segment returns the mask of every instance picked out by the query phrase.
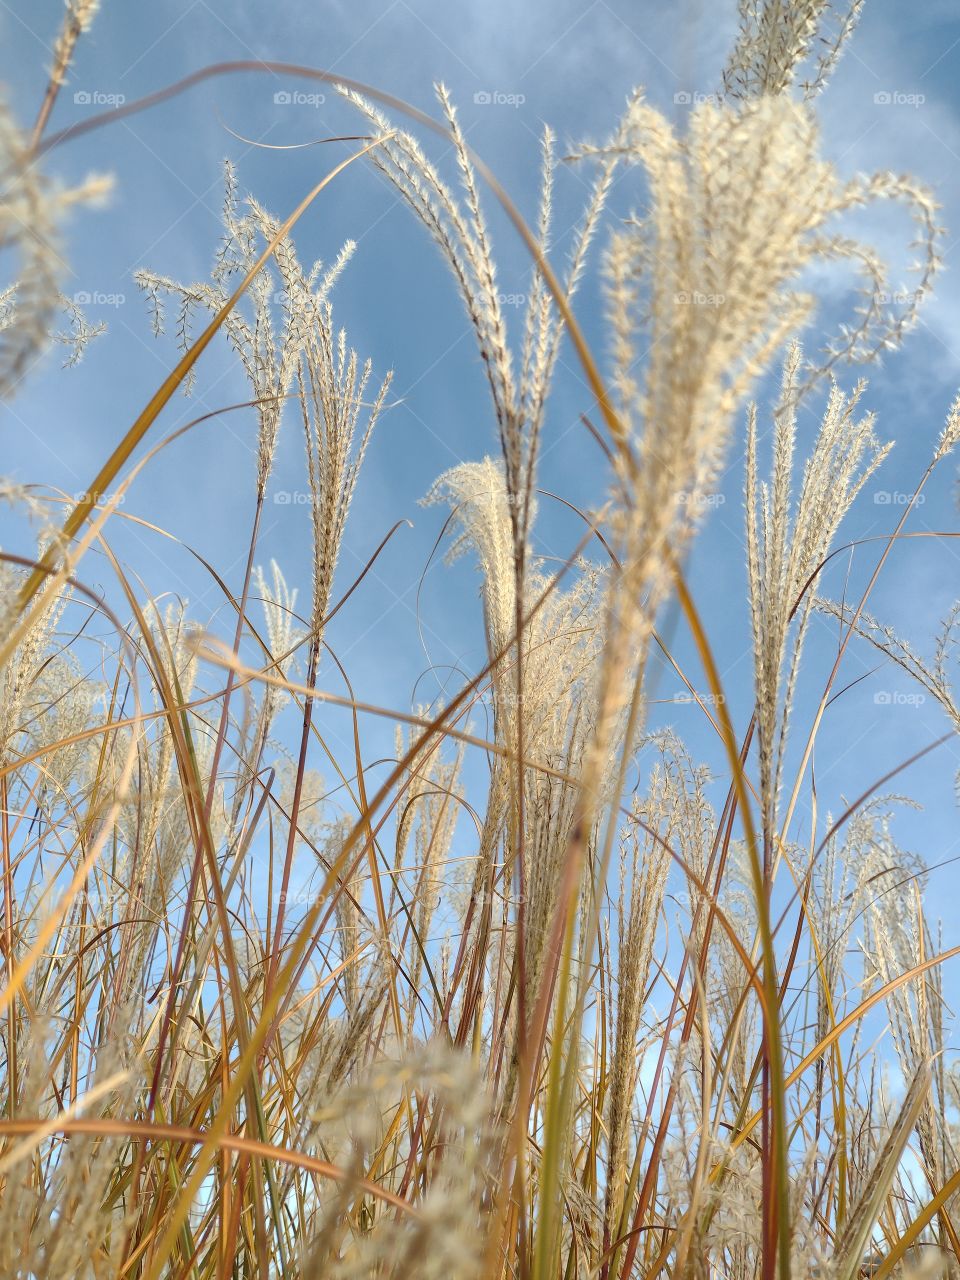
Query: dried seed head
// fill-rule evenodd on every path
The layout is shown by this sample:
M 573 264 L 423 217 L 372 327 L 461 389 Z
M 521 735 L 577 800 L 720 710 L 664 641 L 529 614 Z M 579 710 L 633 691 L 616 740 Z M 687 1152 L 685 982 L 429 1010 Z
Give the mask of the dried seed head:
M 785 4 L 778 0 L 739 0 L 740 24 L 739 38 L 724 70 L 723 89 L 728 98 L 739 99 L 784 93 L 797 83 L 802 66 L 809 63 L 806 78 L 800 86 L 805 97 L 811 97 L 824 87 L 858 22 L 864 0 L 850 0 L 844 5 L 835 5 L 829 0 L 795 0 Z
M 14 121 L 6 103 L 0 100 L 0 246 L 9 256 L 3 272 L 8 282 L 0 291 L 0 395 L 10 395 L 48 339 L 50 326 L 62 299 L 57 283 L 64 271 L 61 249 L 60 227 L 67 210 L 80 203 L 98 203 L 109 193 L 112 184 L 108 178 L 94 175 L 75 188 L 58 189 L 43 175 L 31 146 Z M 84 340 L 95 335 L 89 326 L 82 331 Z M 68 312 L 73 320 L 76 314 L 68 302 Z

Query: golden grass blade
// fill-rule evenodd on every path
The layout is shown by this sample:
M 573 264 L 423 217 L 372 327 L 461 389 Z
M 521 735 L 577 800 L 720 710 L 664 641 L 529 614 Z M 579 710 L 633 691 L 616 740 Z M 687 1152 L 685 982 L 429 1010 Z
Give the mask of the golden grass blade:
M 217 1139 L 217 1146 L 223 1150 L 252 1156 L 302 1169 L 333 1180 L 357 1185 L 358 1189 L 413 1218 L 418 1216 L 418 1209 L 375 1182 L 369 1182 L 327 1161 L 298 1152 L 287 1151 L 272 1144 L 261 1142 L 235 1134 L 225 1134 Z M 199 1147 L 209 1136 L 197 1129 L 186 1126 L 107 1117 L 90 1119 L 72 1118 L 60 1119 L 52 1132 L 147 1139 Z M 19 1117 L 15 1120 L 0 1119 L 0 1134 L 32 1135 L 48 1122 Z
M 63 1132 L 83 1108 L 92 1104 L 98 1098 L 108 1095 L 128 1079 L 129 1072 L 121 1071 L 93 1085 L 66 1109 L 56 1116 L 39 1124 L 24 1140 L 13 1145 L 0 1159 L 0 1174 L 5 1174 L 20 1161 L 30 1156 L 45 1139 L 59 1132 Z
M 960 954 L 960 944 L 926 960 L 912 967 L 880 987 L 837 1023 L 804 1057 L 801 1061 L 787 1076 L 784 1083 L 788 1088 L 797 1082 L 808 1068 L 827 1052 L 844 1033 L 859 1022 L 874 1007 L 909 981 L 941 965 Z M 734 1149 L 747 1139 L 761 1119 L 761 1112 L 755 1112 L 734 1138 L 730 1146 Z
M 853 1206 L 843 1231 L 836 1243 L 836 1280 L 856 1280 L 870 1236 L 901 1160 L 909 1138 L 919 1118 L 930 1087 L 930 1072 L 928 1063 L 923 1063 L 914 1075 L 887 1139 L 867 1179 L 861 1196 Z

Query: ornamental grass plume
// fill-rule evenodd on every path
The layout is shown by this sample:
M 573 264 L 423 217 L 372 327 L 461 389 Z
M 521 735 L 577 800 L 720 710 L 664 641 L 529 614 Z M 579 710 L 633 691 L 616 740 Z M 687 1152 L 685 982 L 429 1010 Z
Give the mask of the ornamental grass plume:
M 524 951 L 526 1007 L 530 1007 L 538 992 L 563 861 L 575 817 L 577 790 L 568 780 L 581 778 L 585 754 L 596 732 L 597 698 L 596 671 L 603 644 L 601 606 L 604 576 L 586 563 L 569 590 L 549 589 L 549 579 L 532 562 L 525 579 L 526 597 L 519 610 L 515 601 L 516 580 L 511 552 L 511 526 L 505 468 L 487 457 L 482 463 L 462 464 L 442 475 L 424 501 L 450 503 L 457 532 L 447 556 L 453 559 L 469 549 L 475 553 L 480 567 L 488 654 L 496 658 L 507 648 L 507 660 L 494 668 L 491 687 L 495 738 L 506 750 L 520 737 L 535 766 L 525 771 L 522 780 L 527 846 L 515 868 L 517 891 L 524 904 L 522 934 Z M 500 830 L 485 833 L 489 855 L 502 840 L 506 859 L 515 839 L 517 809 L 494 803 L 488 814 L 500 818 Z M 529 618 L 519 646 L 508 647 L 517 614 Z M 511 779 L 501 774 L 494 782 L 491 793 L 509 794 Z M 519 686 L 525 692 L 521 701 L 514 692 Z M 480 863 L 477 874 L 488 872 L 488 866 Z
M 652 781 L 650 802 L 644 806 L 635 800 L 635 820 L 625 833 L 621 849 L 619 893 L 616 917 L 616 1011 L 612 1047 L 612 1064 L 607 1122 L 608 1146 L 605 1182 L 604 1241 L 606 1247 L 619 1236 L 629 1170 L 629 1136 L 639 1078 L 641 1053 L 646 1044 L 641 1028 L 660 913 L 662 909 L 669 865 L 666 845 L 672 832 L 666 814 L 662 775 Z
M 9 396 L 51 337 L 72 347 L 66 363 L 78 363 L 88 342 L 106 331 L 105 323 L 90 324 L 76 303 L 62 294 L 57 286 L 64 273 L 61 227 L 65 214 L 77 204 L 102 202 L 112 189 L 109 177 L 93 175 L 75 188 L 56 187 L 39 167 L 36 152 L 58 95 L 65 81 L 80 37 L 89 30 L 99 8 L 99 0 L 66 0 L 64 19 L 53 47 L 53 60 L 41 108 L 29 137 L 19 126 L 5 101 L 0 101 L 0 251 L 5 252 L 4 283 L 0 284 L 0 395 Z M 57 310 L 65 311 L 70 324 L 70 333 L 49 330 Z
M 87 342 L 104 331 L 99 325 L 90 325 L 73 302 L 64 298 L 59 287 L 63 274 L 61 227 L 64 219 L 76 205 L 102 203 L 111 190 L 111 179 L 94 174 L 76 187 L 57 186 L 41 169 L 34 153 L 36 138 L 32 142 L 19 127 L 7 103 L 0 100 L 0 251 L 3 255 L 4 282 L 0 288 L 0 394 L 10 396 L 48 342 L 58 309 L 65 308 L 73 330 L 68 338 L 56 333 L 58 341 L 66 341 L 74 348 L 68 363 L 77 363 Z
M 740 26 L 738 40 L 724 69 L 723 84 L 725 95 L 737 99 L 782 94 L 795 86 L 809 99 L 824 89 L 835 68 L 844 47 L 853 34 L 863 9 L 863 0 L 838 5 L 826 0 L 803 0 L 785 5 L 778 0 L 738 0 Z M 806 79 L 798 81 L 801 69 L 807 64 Z
M 841 522 L 865 484 L 889 454 L 891 446 L 881 447 L 873 434 L 873 415 L 854 416 L 865 387 L 861 383 L 848 398 L 835 383 L 831 387 L 822 423 L 804 469 L 801 487 L 794 500 L 791 490 L 796 437 L 801 351 L 793 344 L 785 361 L 779 404 L 774 414 L 773 469 L 769 483 L 758 481 L 756 407 L 752 406 L 748 417 L 746 465 L 747 560 L 754 651 L 758 747 L 764 841 L 772 850 L 789 717 L 801 654 L 815 600 L 810 590 L 824 565 Z M 789 633 L 796 618 L 793 640 Z
M 330 602 L 334 576 L 347 517 L 368 443 L 384 406 L 392 375 L 388 374 L 367 404 L 364 399 L 372 372 L 371 360 L 361 365 L 355 351 L 347 347 L 345 330 L 334 330 L 332 309 L 326 301 L 317 303 L 313 323 L 305 336 L 302 356 L 296 372 L 299 404 L 303 421 L 313 537 L 313 589 L 310 625 L 312 644 L 319 647 Z
M 498 286 L 489 230 L 479 194 L 476 169 L 449 93 L 441 84 L 435 90 L 454 151 L 462 193 L 460 200 L 412 134 L 395 128 L 378 108 L 357 93 L 346 94 L 385 140 L 371 155 L 372 163 L 383 173 L 431 234 L 453 274 L 474 331 L 491 394 L 508 495 L 515 555 L 521 567 L 526 532 L 533 519 L 537 457 L 549 390 L 557 360 L 563 324 L 537 265 L 532 268 L 519 352 L 513 350 Z M 596 233 L 612 181 L 614 166 L 610 160 L 599 166 L 569 252 L 563 287 L 567 298 L 574 296 L 582 280 L 590 246 Z M 540 254 L 548 253 L 552 233 L 555 138 L 548 126 L 543 132 L 541 193 L 535 235 Z
M 356 247 L 348 241 L 330 268 L 318 260 L 308 272 L 299 264 L 291 237 L 284 237 L 276 249 L 273 268 L 263 268 L 255 277 L 248 292 L 248 313 L 234 307 L 225 318 L 224 329 L 249 381 L 259 418 L 256 478 L 258 500 L 262 500 L 273 464 L 284 403 L 295 381 L 304 344 L 330 292 Z M 176 330 L 179 347 L 186 352 L 191 342 L 193 314 L 202 309 L 214 314 L 222 309 L 239 279 L 254 266 L 258 256 L 258 237 L 268 242 L 278 229 L 278 223 L 250 197 L 246 211 L 241 213 L 238 180 L 232 163 L 224 163 L 223 235 L 216 253 L 210 281 L 184 285 L 149 270 L 139 269 L 133 277 L 148 299 L 155 335 L 165 332 L 167 298 L 176 300 Z M 195 374 L 185 380 L 184 391 L 192 389 Z
M 406 923 L 403 933 L 408 939 L 409 1008 L 407 1016 L 411 1026 L 417 1022 L 418 992 L 430 963 L 428 948 L 432 941 L 431 930 L 437 911 L 443 901 L 452 846 L 463 797 L 460 775 L 463 764 L 463 749 L 448 763 L 433 755 L 422 763 L 406 784 L 402 813 L 398 814 L 393 881 L 390 898 L 391 906 L 401 904 Z M 404 759 L 410 744 L 397 729 L 397 759 Z M 434 1000 L 439 999 L 439 987 L 432 981 Z

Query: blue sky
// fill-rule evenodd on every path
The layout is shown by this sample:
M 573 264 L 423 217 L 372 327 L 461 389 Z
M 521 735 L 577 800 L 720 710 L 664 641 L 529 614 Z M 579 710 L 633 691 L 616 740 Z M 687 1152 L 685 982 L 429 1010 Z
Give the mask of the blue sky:
M 606 135 L 635 84 L 681 126 L 687 107 L 678 97 L 713 91 L 734 30 L 734 3 L 554 3 L 451 5 L 434 0 L 313 4 L 164 0 L 137 6 L 106 0 L 55 110 L 52 129 L 84 119 L 106 97 L 132 99 L 220 59 L 263 58 L 308 63 L 366 81 L 432 111 L 431 82 L 442 78 L 458 104 L 466 134 L 529 217 L 535 212 L 540 129 L 549 121 L 564 142 Z M 221 159 L 235 161 L 241 184 L 276 214 L 286 214 L 343 152 L 335 146 L 266 151 L 237 140 L 230 131 L 270 144 L 302 143 L 356 128 L 356 120 L 334 94 L 312 83 L 266 72 L 228 77 L 62 147 L 47 162 L 67 180 L 94 169 L 115 174 L 116 193 L 108 209 L 79 214 L 70 226 L 64 292 L 93 295 L 88 313 L 110 325 L 77 369 L 61 370 L 56 350 L 44 359 L 2 413 L 3 473 L 81 491 L 174 361 L 174 342 L 155 340 L 131 273 L 143 266 L 183 280 L 204 279 L 220 232 Z M 396 520 L 409 519 L 328 635 L 363 700 L 401 708 L 435 697 L 453 667 L 474 671 L 483 657 L 476 575 L 469 563 L 427 565 L 444 514 L 416 505 L 438 474 L 459 460 L 480 458 L 497 447 L 478 354 L 451 278 L 420 227 L 371 170 L 355 165 L 315 202 L 295 233 L 302 259 L 331 259 L 349 236 L 360 248 L 336 292 L 336 311 L 360 354 L 395 372 L 393 406 L 378 428 L 358 489 L 339 577 L 345 587 Z M 877 412 L 879 435 L 898 444 L 874 488 L 896 494 L 909 491 L 922 472 L 960 381 L 960 305 L 954 273 L 960 242 L 960 15 L 951 0 L 907 6 L 892 0 L 867 0 L 863 21 L 820 107 L 828 152 L 844 174 L 881 169 L 912 172 L 935 188 L 948 232 L 938 295 L 903 349 L 871 372 L 865 404 Z M 125 510 L 168 529 L 238 586 L 252 505 L 255 423 L 252 413 L 215 421 L 170 448 L 134 487 Z M 820 807 L 834 811 L 947 727 L 935 705 L 882 705 L 875 695 L 909 690 L 904 681 L 885 668 L 836 701 L 823 727 L 816 758 Z M 739 431 L 714 509 L 691 558 L 691 578 L 741 729 L 750 713 L 751 668 L 742 549 L 742 435 Z M 958 595 L 958 555 L 949 541 L 922 540 L 896 548 L 871 604 L 875 613 L 928 653 L 937 624 Z M 569 349 L 561 360 L 546 429 L 541 485 L 587 507 L 603 494 L 601 456 L 579 421 L 589 399 Z M 20 119 L 33 120 L 62 6 L 55 0 L 0 2 L 3 78 Z M 960 754 L 952 743 L 893 784 L 925 804 L 897 828 L 906 846 L 934 865 L 960 855 L 953 785 Z M 149 592 L 187 595 L 194 618 L 227 629 L 215 593 L 185 549 L 123 523 L 113 531 L 117 547 Z M 204 411 L 248 398 L 242 374 L 221 342 L 200 361 L 196 395 L 171 404 L 151 439 Z M 307 508 L 269 503 L 259 559 L 277 558 L 305 604 L 309 596 Z M 673 703 L 677 681 L 663 674 L 651 722 L 675 724 L 698 755 L 720 768 L 720 753 L 692 707 Z M 911 529 L 956 529 L 954 460 L 936 474 Z M 503 293 L 524 294 L 528 288 L 526 253 L 489 201 Z M 581 533 L 577 520 L 544 501 L 539 546 L 544 555 L 566 556 Z M 889 533 L 900 511 L 864 496 L 845 525 L 840 541 Z M 292 415 L 281 439 L 274 489 L 302 489 L 302 440 Z M 812 638 L 805 689 L 822 687 L 835 650 L 835 633 L 821 622 Z M 905 218 L 871 214 L 866 235 L 902 266 Z M 573 225 L 585 192 L 584 175 L 567 167 L 558 192 L 558 231 Z M 848 278 L 833 272 L 822 275 L 824 332 L 849 302 Z M 877 655 L 855 644 L 841 686 L 878 665 Z M 663 623 L 693 675 L 701 678 L 682 626 L 671 614 Z M 613 191 L 612 211 L 626 214 L 640 197 L 635 181 L 625 176 Z M 600 339 L 597 291 L 588 286 L 579 305 L 587 333 Z M 368 725 L 370 760 L 392 749 L 388 725 Z M 933 873 L 932 885 L 946 894 L 960 886 L 960 863 Z M 878 551 L 872 543 L 853 560 L 852 580 L 864 582 Z M 5 520 L 0 535 L 10 549 L 28 550 L 24 535 Z M 105 564 L 87 559 L 86 580 L 106 585 Z M 330 737 L 346 749 L 344 719 L 329 715 Z M 960 930 L 947 913 L 945 945 L 960 941 Z M 846 561 L 825 585 L 838 591 Z

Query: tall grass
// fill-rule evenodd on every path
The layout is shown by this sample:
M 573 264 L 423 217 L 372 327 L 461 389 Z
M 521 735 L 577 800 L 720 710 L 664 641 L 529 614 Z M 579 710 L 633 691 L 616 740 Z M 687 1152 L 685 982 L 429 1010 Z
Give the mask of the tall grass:
M 923 866 L 895 846 L 888 788 L 904 761 L 858 799 L 818 798 L 813 751 L 851 644 L 877 647 L 943 705 L 951 734 L 960 720 L 946 668 L 958 611 L 953 610 L 928 662 L 868 612 L 869 597 L 918 496 L 960 436 L 960 402 L 945 407 L 942 437 L 898 524 L 865 549 L 875 566 L 861 595 L 832 601 L 820 589 L 842 525 L 887 458 L 849 372 L 900 341 L 934 279 L 940 233 L 932 195 L 904 175 L 843 176 L 822 156 L 815 107 L 860 12 L 820 0 L 742 0 L 740 35 L 713 98 L 694 107 L 682 132 L 636 92 L 608 137 L 564 157 L 586 176 L 584 210 L 564 263 L 550 249 L 557 140 L 543 133 L 540 214 L 529 228 L 466 141 L 444 88 L 435 121 L 365 86 L 299 67 L 339 86 L 366 131 L 356 150 L 281 220 L 247 197 L 228 166 L 221 238 L 208 281 L 184 285 L 154 269 L 137 276 L 158 336 L 175 329 L 181 357 L 70 513 L 10 484 L 3 495 L 42 522 L 35 557 L 2 556 L 0 816 L 3 980 L 0 1015 L 0 1273 L 25 1277 L 599 1277 L 853 1277 L 956 1272 L 959 1259 L 958 1079 L 944 1036 L 943 946 L 922 902 Z M 355 162 L 375 165 L 437 245 L 474 329 L 490 394 L 490 453 L 441 473 L 425 501 L 440 508 L 448 561 L 463 555 L 480 570 L 486 659 L 440 707 L 373 706 L 321 684 L 327 624 L 367 575 L 348 578 L 340 555 L 368 444 L 389 404 L 390 374 L 351 347 L 332 306 L 352 243 L 330 264 L 301 265 L 292 236 L 300 213 Z M 260 436 L 239 582 L 208 572 L 231 610 L 223 635 L 143 594 L 108 540 L 124 491 L 168 441 L 129 463 L 178 387 L 203 376 L 202 350 L 225 337 L 246 375 Z M 70 136 L 48 134 L 49 115 L 96 5 L 70 0 L 49 86 L 32 130 L 0 111 L 4 190 L 0 221 L 11 283 L 0 297 L 0 378 L 10 394 L 66 307 L 70 361 L 97 331 L 58 291 L 54 245 L 65 208 L 100 193 L 101 180 L 64 194 L 46 178 Z M 684 566 L 735 438 L 745 439 L 745 605 L 753 639 L 752 716 L 736 723 Z M 578 407 L 605 454 L 607 477 L 564 564 L 537 550 L 538 471 L 553 373 L 567 343 L 590 391 Z M 296 589 L 258 551 L 279 431 L 303 430 L 313 580 Z M 891 309 L 884 260 L 850 235 L 843 216 L 884 200 L 902 204 L 916 225 L 916 288 Z M 651 657 L 671 662 L 725 756 L 721 796 L 692 743 L 650 724 Z M 530 250 L 531 286 L 516 332 L 504 312 L 488 221 L 490 198 L 500 201 Z M 840 261 L 861 275 L 856 317 L 814 350 L 809 268 Z M 592 271 L 603 289 L 607 350 L 592 352 L 576 320 L 577 286 Z M 363 728 L 371 714 L 396 722 L 396 749 L 383 782 L 370 790 Z M 838 630 L 836 663 L 806 679 L 805 642 L 818 612 Z M 673 600 L 699 659 L 684 667 L 658 625 Z M 353 750 L 339 759 L 322 727 L 331 705 L 351 713 Z M 637 213 L 616 219 L 608 209 L 613 180 L 639 174 Z M 85 555 L 96 547 L 115 575 L 106 600 L 84 582 Z M 456 170 L 446 177 L 413 127 L 446 139 Z M 332 809 L 319 784 L 318 765 L 334 774 L 347 808 Z M 762 376 L 781 370 L 772 408 L 750 400 Z M 482 797 L 467 778 L 471 757 L 487 764 Z M 820 422 L 810 442 L 797 426 L 801 407 Z

